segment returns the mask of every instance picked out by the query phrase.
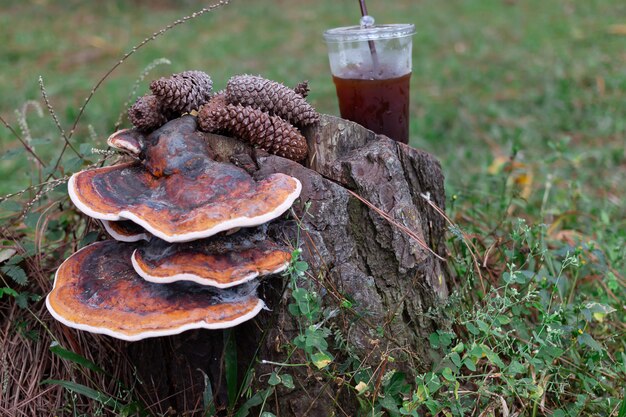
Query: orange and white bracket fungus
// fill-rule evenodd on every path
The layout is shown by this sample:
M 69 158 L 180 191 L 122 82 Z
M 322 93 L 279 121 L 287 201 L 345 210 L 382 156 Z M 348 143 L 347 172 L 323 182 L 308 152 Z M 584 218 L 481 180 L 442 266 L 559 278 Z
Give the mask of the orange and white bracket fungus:
M 105 334 L 121 339 L 131 341 L 152 337 L 177 334 L 190 329 L 219 329 L 235 326 L 256 316 L 264 306 L 264 302 L 255 296 L 255 285 L 251 283 L 229 290 L 212 289 L 192 283 L 181 283 L 164 285 L 147 282 L 136 273 L 131 263 L 131 255 L 138 245 L 110 240 L 91 244 L 69 257 L 59 268 L 55 277 L 54 287 L 46 300 L 46 305 L 51 314 L 62 323 L 76 329 Z
M 131 220 L 152 234 L 168 242 L 184 242 L 208 237 L 220 232 L 240 227 L 250 227 L 263 224 L 281 215 L 290 208 L 301 192 L 301 184 L 296 178 L 280 173 L 273 174 L 260 181 L 254 180 L 248 173 L 232 164 L 213 161 L 206 156 L 204 138 L 195 131 L 195 118 L 188 116 L 170 122 L 147 137 L 140 152 L 144 163 L 129 163 L 78 172 L 71 177 L 68 184 L 69 195 L 76 206 L 87 215 L 97 219 L 110 221 Z
M 148 135 L 135 129 L 119 131 L 109 137 L 108 144 L 131 155 L 136 161 L 79 172 L 68 181 L 68 192 L 75 205 L 84 213 L 102 221 L 107 232 L 115 239 L 95 243 L 70 256 L 57 270 L 53 289 L 46 299 L 46 305 L 54 318 L 71 327 L 131 341 L 151 337 L 170 335 L 197 328 L 216 329 L 230 327 L 253 318 L 265 305 L 256 295 L 256 285 L 252 280 L 258 276 L 280 272 L 287 268 L 291 253 L 269 239 L 261 229 L 246 229 L 235 233 L 237 229 L 262 225 L 282 215 L 300 195 L 301 185 L 298 179 L 277 172 L 258 181 L 237 165 L 213 161 L 204 134 L 198 132 L 194 116 L 184 116 L 169 122 Z M 213 236 L 226 231 L 227 236 Z
M 138 225 L 130 221 L 112 221 L 102 220 L 103 226 L 107 233 L 116 240 L 126 242 L 136 242 L 142 240 L 150 240 L 151 235 Z
M 157 283 L 168 283 L 180 281 L 190 281 L 220 288 L 227 288 L 247 282 L 259 276 L 278 273 L 286 269 L 291 258 L 291 253 L 267 238 L 266 233 L 243 230 L 235 234 L 194 241 L 194 242 L 173 244 L 154 239 L 150 244 L 137 248 L 133 253 L 132 262 L 136 272 L 146 280 Z

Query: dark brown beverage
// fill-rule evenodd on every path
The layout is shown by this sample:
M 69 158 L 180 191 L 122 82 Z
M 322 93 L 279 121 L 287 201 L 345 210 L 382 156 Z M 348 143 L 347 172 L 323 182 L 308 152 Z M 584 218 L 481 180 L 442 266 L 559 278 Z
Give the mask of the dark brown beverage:
M 341 78 L 333 75 L 333 80 L 335 84 L 342 118 L 356 122 L 377 133 L 382 134 L 402 143 L 408 143 L 409 135 L 409 122 L 410 82 L 411 72 L 400 77 L 385 79 L 369 79 Z

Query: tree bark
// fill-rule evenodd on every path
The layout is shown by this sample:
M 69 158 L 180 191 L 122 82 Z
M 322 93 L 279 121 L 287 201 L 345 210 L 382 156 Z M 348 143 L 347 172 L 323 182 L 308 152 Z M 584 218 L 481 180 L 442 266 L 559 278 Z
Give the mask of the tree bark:
M 447 298 L 446 267 L 433 253 L 445 258 L 444 219 L 428 204 L 427 199 L 444 209 L 445 197 L 441 167 L 433 156 L 374 133 L 357 124 L 330 116 L 322 116 L 321 123 L 304 131 L 309 145 L 309 157 L 304 165 L 250 148 L 236 140 L 215 135 L 206 135 L 214 159 L 235 162 L 259 179 L 276 171 L 299 178 L 303 186 L 300 199 L 293 207 L 299 222 L 289 215 L 272 223 L 269 229 L 274 236 L 294 245 L 300 235 L 302 257 L 309 263 L 313 278 L 306 284 L 322 295 L 324 306 L 338 313 L 326 324 L 345 339 L 343 350 L 335 352 L 339 361 L 348 350 L 362 361 L 362 366 L 374 370 L 392 355 L 395 360 L 386 367 L 410 373 L 427 368 L 429 355 L 428 335 L 442 325 L 429 311 Z M 205 385 L 204 373 L 208 376 L 218 405 L 226 405 L 226 384 L 224 380 L 224 349 L 223 332 L 198 330 L 171 337 L 145 340 L 128 345 L 129 359 L 137 368 L 147 398 L 161 399 L 152 411 L 163 412 L 170 408 L 178 414 L 201 415 Z M 257 361 L 286 362 L 286 347 L 300 333 L 297 323 L 287 309 L 291 295 L 282 276 L 273 276 L 263 280 L 260 291 L 270 310 L 262 313 L 254 320 L 232 330 L 237 346 L 238 372 L 241 382 L 250 366 L 255 367 L 252 389 L 267 389 L 267 380 L 258 377 L 271 373 L 274 367 Z M 357 405 L 345 384 L 351 381 L 332 381 L 309 372 L 304 367 L 288 369 L 297 382 L 294 390 L 282 388 L 269 398 L 264 409 L 280 416 L 312 416 L 353 415 Z M 393 220 L 386 219 L 355 196 L 351 191 L 384 212 Z M 305 361 L 304 355 L 297 351 L 291 356 L 290 362 Z M 341 300 L 350 300 L 351 308 L 340 308 Z M 401 227 L 409 229 L 414 237 L 409 236 Z M 414 236 L 422 240 L 430 250 L 419 243 Z

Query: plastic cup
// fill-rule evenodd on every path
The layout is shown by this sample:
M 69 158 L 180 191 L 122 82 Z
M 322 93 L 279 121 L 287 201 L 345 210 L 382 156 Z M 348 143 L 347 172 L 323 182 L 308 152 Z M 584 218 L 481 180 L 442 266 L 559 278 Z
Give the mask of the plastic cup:
M 415 26 L 411 24 L 374 25 L 372 17 L 366 16 L 361 19 L 361 26 L 343 27 L 330 29 L 324 32 L 324 37 L 327 44 L 331 71 L 337 94 L 341 117 L 356 122 L 377 133 L 385 135 L 399 142 L 408 143 L 409 135 L 410 80 L 412 68 L 412 36 L 415 32 Z

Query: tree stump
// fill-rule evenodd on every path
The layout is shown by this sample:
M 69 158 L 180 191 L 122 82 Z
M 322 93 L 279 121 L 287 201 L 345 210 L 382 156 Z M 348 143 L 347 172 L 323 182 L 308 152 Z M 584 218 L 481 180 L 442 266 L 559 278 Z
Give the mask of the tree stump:
M 443 209 L 445 202 L 443 175 L 438 161 L 431 155 L 372 132 L 357 124 L 331 116 L 322 116 L 320 123 L 304 132 L 309 144 L 309 158 L 304 165 L 251 148 L 235 139 L 207 134 L 207 140 L 216 160 L 235 162 L 259 178 L 274 172 L 289 174 L 301 180 L 303 191 L 293 210 L 301 223 L 289 215 L 270 224 L 270 234 L 294 245 L 300 235 L 302 258 L 308 262 L 313 276 L 309 283 L 322 297 L 325 307 L 337 310 L 331 325 L 343 337 L 351 352 L 362 360 L 363 366 L 375 369 L 391 355 L 395 360 L 387 369 L 399 369 L 410 374 L 425 369 L 429 356 L 428 336 L 442 324 L 427 312 L 447 298 L 446 272 L 444 263 L 400 228 L 409 229 L 435 253 L 444 258 L 444 219 L 428 204 L 427 198 Z M 209 378 L 218 409 L 227 403 L 224 363 L 224 331 L 197 330 L 170 337 L 151 339 L 128 344 L 128 355 L 142 381 L 143 397 L 160 401 L 150 410 L 156 412 L 175 410 L 176 415 L 202 415 L 205 374 Z M 273 276 L 263 280 L 260 291 L 270 310 L 262 313 L 254 320 L 231 330 L 237 351 L 238 375 L 241 382 L 250 366 L 255 370 L 251 385 L 254 390 L 267 388 L 267 376 L 275 366 L 260 361 L 284 362 L 288 358 L 284 346 L 299 334 L 298 325 L 287 309 L 291 295 L 282 276 Z M 310 416 L 353 415 L 357 405 L 342 381 L 321 380 L 303 368 L 288 368 L 297 383 L 295 389 L 282 388 L 267 400 L 264 409 L 280 416 Z M 390 221 L 356 197 L 350 190 L 388 215 Z M 291 362 L 303 362 L 305 356 L 297 351 Z M 341 300 L 350 300 L 351 308 L 340 308 Z

